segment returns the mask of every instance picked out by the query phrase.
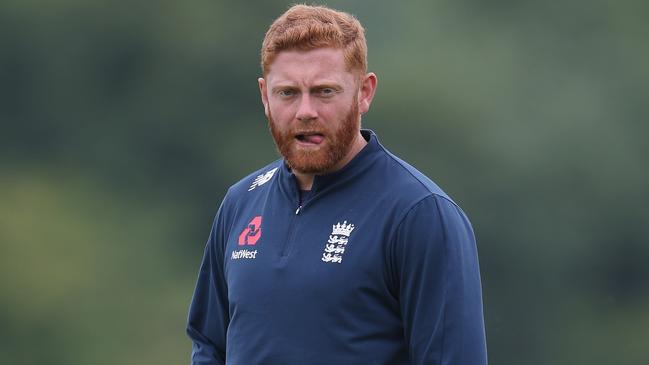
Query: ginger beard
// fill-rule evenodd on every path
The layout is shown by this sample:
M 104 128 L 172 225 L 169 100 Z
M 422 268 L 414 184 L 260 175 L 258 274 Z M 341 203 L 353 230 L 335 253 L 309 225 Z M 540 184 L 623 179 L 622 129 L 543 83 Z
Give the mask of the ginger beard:
M 349 111 L 342 120 L 333 127 L 324 123 L 319 120 L 297 121 L 286 127 L 279 126 L 268 110 L 268 124 L 279 153 L 283 156 L 291 169 L 303 173 L 321 174 L 329 171 L 350 152 L 353 142 L 360 130 L 360 118 L 357 100 L 355 96 Z M 305 148 L 298 145 L 297 135 L 305 132 L 315 132 L 323 136 L 322 142 L 315 148 Z

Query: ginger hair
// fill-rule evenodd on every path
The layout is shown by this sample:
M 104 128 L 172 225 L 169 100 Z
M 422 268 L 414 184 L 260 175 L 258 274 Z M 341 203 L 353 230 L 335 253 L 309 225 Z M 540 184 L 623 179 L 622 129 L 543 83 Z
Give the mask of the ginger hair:
M 261 66 L 264 77 L 268 74 L 272 63 L 280 51 L 295 50 L 305 51 L 327 47 L 342 49 L 348 71 L 356 71 L 363 74 L 367 73 L 367 48 L 364 29 L 360 23 L 353 15 L 321 6 L 312 6 L 299 4 L 291 7 L 273 22 L 266 33 L 261 50 Z

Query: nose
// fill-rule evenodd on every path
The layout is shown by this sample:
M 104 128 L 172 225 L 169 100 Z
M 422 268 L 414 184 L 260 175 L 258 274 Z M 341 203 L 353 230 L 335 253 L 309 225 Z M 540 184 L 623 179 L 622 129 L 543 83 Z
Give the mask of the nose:
M 317 118 L 317 112 L 314 106 L 309 93 L 303 93 L 296 114 L 296 118 L 301 121 L 306 121 L 311 120 Z

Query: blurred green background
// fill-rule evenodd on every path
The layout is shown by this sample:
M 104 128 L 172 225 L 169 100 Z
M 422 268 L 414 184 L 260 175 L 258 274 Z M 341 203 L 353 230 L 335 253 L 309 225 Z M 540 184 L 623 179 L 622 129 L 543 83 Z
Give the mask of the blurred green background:
M 186 315 L 204 245 L 215 211 L 228 186 L 277 157 L 267 129 L 257 89 L 259 50 L 266 27 L 290 4 L 286 1 L 241 2 L 213 1 L 1 0 L 0 17 L 0 364 L 188 364 L 191 343 L 184 333 Z M 649 364 L 649 2 L 642 0 L 487 1 L 455 0 L 399 2 L 384 1 L 329 1 L 328 5 L 356 14 L 367 29 L 370 69 L 379 75 L 379 88 L 371 111 L 364 117 L 364 127 L 374 129 L 386 146 L 430 176 L 461 204 L 473 222 L 480 254 L 490 363 L 495 365 L 588 364 Z

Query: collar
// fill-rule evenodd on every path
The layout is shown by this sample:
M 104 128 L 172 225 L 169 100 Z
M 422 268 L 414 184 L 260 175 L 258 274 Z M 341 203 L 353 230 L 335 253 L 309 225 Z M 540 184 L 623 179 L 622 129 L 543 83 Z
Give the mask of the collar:
M 341 186 L 349 183 L 356 178 L 363 175 L 377 156 L 377 153 L 383 149 L 376 135 L 372 130 L 366 129 L 361 129 L 361 133 L 368 143 L 347 164 L 340 169 L 327 174 L 315 175 L 310 197 L 314 197 L 328 190 L 334 189 Z M 299 194 L 297 180 L 295 176 L 284 159 L 282 159 L 279 173 L 280 187 L 289 198 L 298 202 L 299 198 Z

